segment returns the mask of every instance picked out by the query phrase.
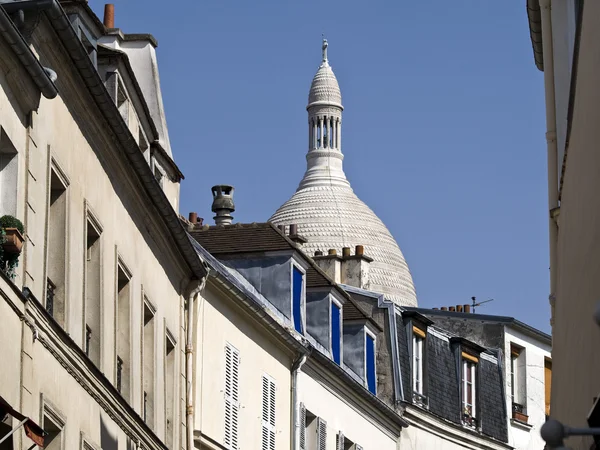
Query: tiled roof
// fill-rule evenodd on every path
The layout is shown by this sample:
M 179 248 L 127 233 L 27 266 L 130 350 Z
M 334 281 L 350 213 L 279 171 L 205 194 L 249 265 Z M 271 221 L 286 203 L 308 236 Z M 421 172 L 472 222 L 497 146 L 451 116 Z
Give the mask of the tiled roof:
M 206 226 L 199 229 L 192 230 L 190 233 L 192 237 L 213 255 L 220 255 L 242 253 L 252 253 L 295 249 L 298 247 L 271 223 L 253 223 L 251 224 L 239 224 L 224 226 Z

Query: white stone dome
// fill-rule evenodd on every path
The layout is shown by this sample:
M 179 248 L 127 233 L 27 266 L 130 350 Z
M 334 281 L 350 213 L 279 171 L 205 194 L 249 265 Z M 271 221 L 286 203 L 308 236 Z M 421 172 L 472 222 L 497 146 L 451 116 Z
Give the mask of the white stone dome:
M 344 247 L 353 248 L 357 245 L 363 245 L 365 255 L 373 258 L 370 268 L 370 290 L 383 294 L 391 301 L 404 306 L 416 306 L 417 302 L 415 289 L 410 271 L 402 253 L 395 240 L 384 224 L 369 207 L 356 196 L 350 187 L 322 185 L 300 189 L 286 202 L 280 207 L 270 219 L 272 223 L 285 225 L 298 224 L 298 233 L 309 241 L 301 247 L 311 257 L 317 249 L 327 254 L 328 249 L 336 249 L 340 256 Z
M 309 241 L 301 248 L 312 257 L 317 250 L 326 253 L 330 249 L 336 249 L 341 256 L 343 247 L 364 246 L 364 254 L 373 259 L 370 265 L 370 290 L 383 294 L 389 299 L 400 305 L 417 306 L 416 292 L 408 266 L 400 249 L 390 232 L 373 211 L 355 195 L 345 174 L 342 165 L 344 157 L 341 151 L 341 132 L 342 106 L 339 85 L 327 58 L 327 41 L 323 41 L 323 60 L 312 82 L 309 94 L 309 147 L 307 155 L 307 169 L 295 194 L 275 212 L 269 221 L 279 225 L 298 225 L 298 233 Z
M 342 107 L 342 102 L 341 93 L 338 82 L 332 69 L 328 62 L 324 61 L 319 68 L 312 81 L 309 93 L 308 105 L 307 108 L 323 103 L 336 105 L 337 106 Z

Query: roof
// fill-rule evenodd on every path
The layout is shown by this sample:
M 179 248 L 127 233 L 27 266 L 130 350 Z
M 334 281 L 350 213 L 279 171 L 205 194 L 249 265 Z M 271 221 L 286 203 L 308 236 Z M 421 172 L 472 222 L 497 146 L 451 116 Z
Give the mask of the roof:
M 527 11 L 530 34 L 533 50 L 535 63 L 537 68 L 542 71 L 544 70 L 543 52 L 542 43 L 542 37 L 541 14 L 539 0 L 526 0 Z
M 424 308 L 408 308 L 402 308 L 407 311 L 415 311 L 427 316 L 436 316 L 453 317 L 466 320 L 473 320 L 485 322 L 504 324 L 513 328 L 516 330 L 535 338 L 548 345 L 552 346 L 552 337 L 548 334 L 514 318 L 508 316 L 490 315 L 470 313 L 465 313 L 449 311 L 436 310 Z
M 301 248 L 272 223 L 261 223 L 206 226 L 190 231 L 190 235 L 206 250 L 216 257 L 220 256 L 292 250 L 297 252 L 309 265 L 306 274 L 306 284 L 308 288 L 325 287 L 335 289 L 346 301 L 343 308 L 343 320 L 370 320 L 370 316 L 359 306 L 345 290 L 327 276 L 314 261 L 311 257 L 305 254 Z

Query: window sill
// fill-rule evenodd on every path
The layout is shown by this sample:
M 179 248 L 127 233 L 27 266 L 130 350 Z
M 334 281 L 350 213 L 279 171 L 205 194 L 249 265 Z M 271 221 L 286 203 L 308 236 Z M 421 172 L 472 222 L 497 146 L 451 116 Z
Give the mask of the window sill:
M 533 426 L 527 423 L 525 423 L 516 419 L 510 419 L 511 426 L 512 425 L 516 427 L 524 430 L 529 431 L 533 428 Z

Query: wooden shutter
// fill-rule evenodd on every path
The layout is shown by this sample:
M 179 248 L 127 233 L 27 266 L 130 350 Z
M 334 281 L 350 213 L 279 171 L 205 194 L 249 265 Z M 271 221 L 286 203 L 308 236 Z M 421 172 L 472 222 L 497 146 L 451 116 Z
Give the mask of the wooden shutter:
M 544 366 L 544 373 L 545 395 L 545 411 L 546 417 L 550 415 L 551 388 L 552 374 L 552 361 L 548 359 L 545 359 Z
M 239 372 L 240 358 L 238 350 L 233 347 L 229 344 L 226 344 L 225 353 L 225 436 L 224 443 L 229 449 L 238 450 L 238 427 L 239 405 Z
M 327 432 L 327 426 L 326 421 L 319 417 L 317 420 L 317 450 L 326 450 Z
M 263 375 L 262 380 L 262 450 L 275 450 L 275 427 L 276 423 L 275 419 L 276 409 L 276 388 L 275 381 L 266 375 Z
M 300 418 L 299 416 L 300 424 L 299 438 L 300 442 L 299 444 L 300 446 L 300 450 L 306 450 L 306 409 L 304 404 L 300 402 Z
M 336 450 L 344 450 L 344 436 L 342 432 L 339 432 L 336 436 Z

